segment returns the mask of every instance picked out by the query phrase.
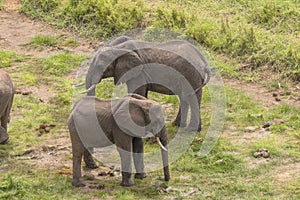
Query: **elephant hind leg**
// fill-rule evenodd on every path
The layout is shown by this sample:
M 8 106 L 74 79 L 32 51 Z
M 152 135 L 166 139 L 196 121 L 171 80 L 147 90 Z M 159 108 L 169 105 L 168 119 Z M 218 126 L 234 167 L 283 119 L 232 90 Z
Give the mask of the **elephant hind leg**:
M 0 144 L 4 144 L 8 143 L 9 137 L 8 133 L 7 133 L 6 129 L 0 126 Z
M 196 98 L 191 98 L 190 100 L 191 116 L 191 120 L 189 125 L 187 129 L 190 131 L 201 131 L 202 125 L 201 119 L 200 108 L 202 97 L 202 89 L 200 89 L 196 94 Z
M 72 185 L 78 187 L 84 187 L 85 185 L 84 181 L 82 179 L 81 166 L 82 160 L 84 153 L 85 149 L 79 137 L 75 127 L 72 120 L 72 122 L 69 124 L 69 129 L 71 138 L 72 146 L 72 150 L 73 172 L 73 176 Z
M 172 124 L 175 126 L 181 127 L 185 127 L 187 125 L 187 121 L 188 107 L 189 109 L 188 103 L 181 98 L 180 99 L 180 105 L 178 113 L 176 118 Z
M 91 169 L 95 169 L 99 167 L 98 166 L 96 162 L 94 160 L 90 152 L 86 149 L 84 151 L 84 156 L 83 156 L 85 164 L 87 165 L 85 166 Z

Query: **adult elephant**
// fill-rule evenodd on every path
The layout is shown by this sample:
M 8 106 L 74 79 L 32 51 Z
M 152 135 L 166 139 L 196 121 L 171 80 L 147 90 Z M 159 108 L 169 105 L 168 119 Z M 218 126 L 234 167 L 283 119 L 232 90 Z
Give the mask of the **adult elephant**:
M 172 95 L 177 94 L 180 100 L 180 108 L 177 116 L 173 124 L 182 127 L 186 126 L 188 112 L 189 106 L 191 109 L 191 120 L 188 129 L 193 131 L 196 130 L 201 131 L 200 105 L 202 97 L 202 88 L 207 84 L 210 79 L 210 69 L 208 64 L 204 57 L 195 46 L 186 41 L 178 40 L 170 41 L 162 43 L 153 43 L 129 39 L 129 37 L 121 36 L 113 41 L 106 47 L 101 48 L 97 51 L 92 60 L 86 78 L 86 88 L 87 95 L 91 96 L 95 95 L 95 87 L 103 78 L 114 77 L 114 84 L 126 83 L 128 88 L 128 93 L 136 93 L 141 95 L 147 97 L 148 90 L 164 94 Z
M 9 136 L 7 132 L 7 124 L 9 123 L 10 119 L 10 113 L 13 101 L 14 94 L 14 90 L 13 83 L 11 79 L 8 74 L 1 70 L 0 71 L 0 144 L 4 144 L 8 142 Z
M 95 97 L 84 97 L 75 104 L 68 120 L 68 125 L 72 143 L 73 161 L 73 179 L 72 184 L 75 186 L 86 186 L 82 179 L 81 170 L 81 162 L 83 156 L 86 165 L 93 169 L 96 165 L 88 149 L 95 147 L 105 147 L 116 144 L 121 160 L 122 180 L 121 185 L 126 186 L 130 186 L 135 183 L 131 179 L 132 163 L 132 156 L 136 171 L 135 178 L 145 178 L 144 165 L 144 150 L 142 138 L 149 132 L 153 133 L 161 146 L 161 150 L 164 170 L 165 180 L 168 181 L 170 177 L 168 163 L 167 140 L 167 132 L 165 126 L 164 116 L 160 105 L 154 101 L 145 98 L 137 94 L 131 94 L 122 98 L 113 100 L 102 100 Z

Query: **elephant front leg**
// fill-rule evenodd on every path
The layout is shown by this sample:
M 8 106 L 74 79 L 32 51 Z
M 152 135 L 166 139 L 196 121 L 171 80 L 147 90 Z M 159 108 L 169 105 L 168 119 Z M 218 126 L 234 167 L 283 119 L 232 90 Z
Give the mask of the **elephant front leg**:
M 124 186 L 130 186 L 134 185 L 134 181 L 132 179 L 131 181 L 132 167 L 132 152 L 130 151 L 125 150 L 118 147 L 118 151 L 120 155 L 121 161 L 122 180 L 121 185 Z
M 8 135 L 6 130 L 2 127 L 0 125 L 0 144 L 6 144 L 7 143 L 9 139 L 9 135 Z
M 115 141 L 121 160 L 121 164 L 122 180 L 121 185 L 124 186 L 129 186 L 134 185 L 134 181 L 132 179 L 131 181 L 132 167 L 132 138 L 121 131 L 119 130 L 120 133 L 115 135 L 119 136 L 116 138 L 115 136 Z
M 134 138 L 133 141 L 133 158 L 136 172 L 135 174 L 135 178 L 142 179 L 146 177 L 147 177 L 147 175 L 144 170 L 144 146 L 142 138 Z

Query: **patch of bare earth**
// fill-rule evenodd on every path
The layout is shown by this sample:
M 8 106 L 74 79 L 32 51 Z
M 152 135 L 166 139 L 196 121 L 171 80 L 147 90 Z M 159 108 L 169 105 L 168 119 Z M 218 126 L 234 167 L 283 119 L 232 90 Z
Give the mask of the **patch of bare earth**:
M 300 107 L 300 83 L 295 84 L 293 85 L 288 89 L 283 89 L 278 83 L 278 89 L 271 91 L 269 90 L 265 87 L 259 84 L 240 82 L 240 81 L 233 79 L 224 79 L 224 81 L 225 85 L 229 86 L 235 89 L 242 91 L 247 94 L 253 99 L 257 101 L 262 103 L 263 106 L 268 107 L 273 107 L 282 104 L 286 104 Z
M 67 50 L 68 51 L 77 54 L 85 54 L 87 55 L 94 51 L 95 43 L 84 39 L 65 31 L 55 29 L 38 20 L 32 20 L 24 15 L 19 13 L 20 3 L 16 0 L 4 0 L 3 4 L 4 8 L 0 13 L 0 47 L 5 50 L 17 52 L 19 54 L 28 56 L 34 58 L 53 55 Z M 45 142 L 39 146 L 33 146 L 29 144 L 27 149 L 19 155 L 15 155 L 21 160 L 28 161 L 28 164 L 38 168 L 49 168 L 59 170 L 63 173 L 70 173 L 71 165 L 71 145 L 69 136 L 67 130 L 60 130 L 50 134 L 43 134 L 40 139 Z M 31 48 L 25 45 L 29 43 L 33 37 L 39 35 L 57 35 L 78 41 L 78 46 L 74 47 L 68 47 L 58 48 L 52 47 L 39 49 Z M 40 99 L 41 102 L 47 102 L 55 94 L 48 85 L 40 85 L 36 86 L 24 87 L 16 88 L 17 94 L 15 95 L 33 95 Z M 69 78 L 73 80 L 76 74 L 71 74 Z M 18 65 L 13 65 L 12 68 L 16 68 L 21 67 Z M 18 117 L 11 113 L 13 119 Z

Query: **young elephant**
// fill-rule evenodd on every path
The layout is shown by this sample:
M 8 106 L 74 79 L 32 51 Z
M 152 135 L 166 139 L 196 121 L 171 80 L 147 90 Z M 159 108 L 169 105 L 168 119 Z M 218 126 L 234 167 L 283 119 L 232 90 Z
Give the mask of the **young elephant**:
M 9 76 L 8 74 L 1 70 L 0 71 L 0 144 L 4 144 L 8 142 L 9 136 L 7 132 L 7 124 L 9 123 L 10 117 L 10 111 L 12 106 L 14 94 L 14 89 L 12 81 Z
M 134 178 L 145 178 L 146 176 L 144 169 L 144 148 L 142 138 L 149 132 L 153 133 L 158 139 L 158 141 L 161 146 L 161 151 L 162 155 L 165 181 L 170 179 L 168 164 L 167 139 L 167 132 L 165 126 L 163 113 L 161 107 L 158 103 L 136 94 L 131 94 L 119 99 L 111 100 L 101 100 L 93 96 L 84 97 L 75 104 L 68 120 L 68 125 L 71 138 L 73 155 L 73 178 L 72 185 L 77 186 L 86 186 L 82 179 L 81 168 L 82 156 L 87 166 L 94 169 L 97 166 L 88 150 L 94 147 L 106 147 L 115 143 L 121 159 L 122 180 L 121 185 L 126 186 L 131 186 L 135 182 L 131 180 L 132 164 L 132 156 L 136 172 Z

